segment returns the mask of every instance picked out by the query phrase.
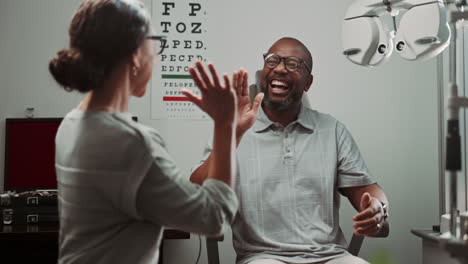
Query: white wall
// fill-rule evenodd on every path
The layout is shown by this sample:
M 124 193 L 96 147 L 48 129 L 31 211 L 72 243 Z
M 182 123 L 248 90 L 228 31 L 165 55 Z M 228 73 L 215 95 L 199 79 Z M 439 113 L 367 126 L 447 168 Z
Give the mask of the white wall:
M 73 11 L 79 1 L 65 1 L 55 0 L 47 1 L 3 0 L 0 5 L 2 23 L 0 27 L 1 39 L 0 49 L 2 70 L 0 74 L 0 80 L 2 80 L 0 106 L 2 151 L 1 175 L 0 179 L 3 179 L 4 118 L 9 117 L 23 117 L 26 107 L 34 107 L 36 117 L 59 117 L 64 115 L 77 100 L 78 95 L 70 95 L 60 91 L 48 73 L 48 62 L 58 49 L 65 47 L 67 27 Z M 3 190 L 3 180 L 0 180 L 1 184 Z
M 3 73 L 7 65 L 5 56 L 6 48 L 6 41 L 0 41 L 0 175 L 3 175 L 4 162 L 4 135 L 5 131 L 4 126 L 5 123 L 4 119 L 4 115 L 6 111 L 6 101 L 8 89 L 9 84 L 8 83 L 6 77 Z M 7 26 L 7 22 L 6 15 L 8 12 L 8 6 L 4 5 L 0 5 L 0 34 L 6 32 Z M 3 176 L 0 176 L 0 191 L 3 190 Z
M 384 248 L 394 259 L 396 263 L 421 263 L 421 241 L 410 233 L 411 228 L 427 228 L 438 223 L 437 152 L 437 104 L 436 67 L 435 60 L 416 63 L 407 62 L 395 57 L 388 63 L 378 68 L 371 69 L 354 66 L 341 55 L 341 21 L 345 11 L 351 0 L 310 1 L 306 0 L 285 1 L 273 0 L 251 1 L 245 0 L 225 1 L 208 1 L 208 39 L 211 60 L 218 66 L 220 72 L 233 70 L 243 65 L 252 75 L 262 64 L 261 56 L 277 38 L 288 35 L 299 38 L 309 47 L 314 57 L 314 69 L 315 81 L 309 94 L 313 108 L 333 115 L 345 123 L 353 134 L 375 178 L 387 193 L 391 206 L 391 233 L 388 239 L 365 239 L 361 255 L 365 258 Z M 3 117 L 22 117 L 26 107 L 35 107 L 37 117 L 62 116 L 79 101 L 80 96 L 66 93 L 54 83 L 47 70 L 47 63 L 54 54 L 67 43 L 67 29 L 71 16 L 79 1 L 47 0 L 36 1 L 16 0 L 1 0 L 0 5 L 0 80 L 2 84 L 0 96 L 0 115 L 1 119 L 0 147 L 3 147 Z M 211 122 L 199 121 L 150 120 L 150 95 L 142 99 L 131 101 L 130 111 L 139 117 L 140 122 L 156 127 L 168 143 L 169 149 L 182 169 L 187 173 L 200 157 L 205 142 L 211 129 Z M 166 242 L 165 257 L 166 263 L 194 263 L 198 247 L 198 238 L 192 235 L 192 239 L 184 241 L 174 240 Z M 235 254 L 232 248 L 231 235 L 227 232 L 225 241 L 221 245 L 222 263 L 234 263 Z M 344 199 L 341 222 L 347 234 L 351 233 L 351 216 L 355 213 Z M 3 178 L 3 159 L 0 155 L 0 179 Z M 206 263 L 206 255 L 203 251 L 200 263 Z

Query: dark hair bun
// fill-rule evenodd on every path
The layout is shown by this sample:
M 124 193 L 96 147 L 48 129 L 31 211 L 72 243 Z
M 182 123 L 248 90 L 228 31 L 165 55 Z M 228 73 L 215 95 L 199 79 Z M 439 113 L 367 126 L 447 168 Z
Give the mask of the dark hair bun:
M 80 52 L 74 49 L 60 50 L 57 55 L 49 63 L 49 71 L 57 82 L 67 91 L 71 91 L 76 90 L 83 93 L 87 92 L 95 88 L 102 80 L 95 68 L 84 60 Z
M 143 42 L 148 34 L 150 26 L 150 16 L 141 1 L 115 0 L 83 0 L 80 6 L 73 17 L 69 30 L 70 42 L 69 49 L 61 50 L 49 63 L 49 70 L 57 82 L 67 91 L 87 92 L 99 89 L 119 64 L 127 62 L 129 58 Z

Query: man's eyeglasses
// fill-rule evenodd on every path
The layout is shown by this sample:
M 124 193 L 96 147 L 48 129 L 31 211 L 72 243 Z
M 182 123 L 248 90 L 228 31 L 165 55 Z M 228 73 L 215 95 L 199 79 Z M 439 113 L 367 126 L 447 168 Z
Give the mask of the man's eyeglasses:
M 307 65 L 303 59 L 292 56 L 288 57 L 282 57 L 276 54 L 270 53 L 272 54 L 264 54 L 264 60 L 265 64 L 268 68 L 272 69 L 278 66 L 281 62 L 283 60 L 286 69 L 291 72 L 295 71 L 303 64 L 308 71 L 309 73 L 311 70 L 308 65 Z
M 158 55 L 162 54 L 166 46 L 166 41 L 167 43 L 166 36 L 154 35 L 150 35 L 146 37 L 147 39 L 156 40 L 160 42 L 158 46 L 157 47 L 157 53 Z

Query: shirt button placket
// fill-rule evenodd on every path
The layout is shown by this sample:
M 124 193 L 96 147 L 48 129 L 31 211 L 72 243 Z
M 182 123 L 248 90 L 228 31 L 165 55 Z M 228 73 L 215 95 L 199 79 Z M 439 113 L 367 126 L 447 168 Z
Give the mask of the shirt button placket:
M 292 159 L 292 149 L 290 144 L 289 135 L 289 130 L 286 128 L 284 132 L 284 137 L 285 155 L 285 159 Z

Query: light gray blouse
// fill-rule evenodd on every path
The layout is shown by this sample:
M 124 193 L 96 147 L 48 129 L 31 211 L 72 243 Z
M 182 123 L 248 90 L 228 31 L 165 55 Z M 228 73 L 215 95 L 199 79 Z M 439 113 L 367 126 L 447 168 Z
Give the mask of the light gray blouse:
M 165 148 L 165 144 L 157 131 L 133 121 L 128 113 L 85 112 L 75 109 L 64 118 L 56 137 L 56 167 L 59 190 L 60 233 L 59 244 L 59 263 L 157 263 L 159 247 L 164 225 L 187 231 L 208 235 L 214 235 L 221 232 L 224 223 L 233 221 L 238 206 L 238 202 L 234 193 L 225 183 L 215 180 L 206 180 L 203 187 L 189 182 L 188 177 L 183 177 Z

